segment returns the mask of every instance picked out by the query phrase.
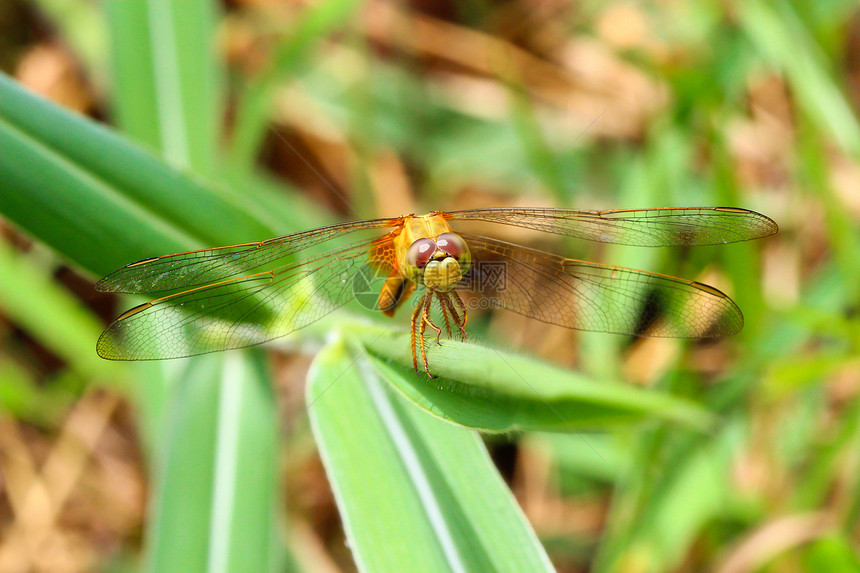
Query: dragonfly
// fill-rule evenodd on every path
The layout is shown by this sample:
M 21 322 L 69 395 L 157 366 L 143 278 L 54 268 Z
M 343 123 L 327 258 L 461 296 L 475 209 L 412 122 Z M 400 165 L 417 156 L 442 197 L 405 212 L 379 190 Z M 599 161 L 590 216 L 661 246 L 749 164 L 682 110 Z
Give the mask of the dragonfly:
M 776 222 L 763 214 L 735 207 L 705 207 L 598 210 L 511 207 L 432 212 L 335 224 L 262 241 L 159 256 L 131 263 L 102 278 L 95 286 L 99 291 L 138 294 L 154 293 L 163 295 L 126 311 L 108 326 L 96 343 L 99 356 L 113 360 L 145 360 L 178 358 L 254 345 L 292 333 L 315 322 L 354 299 L 370 276 L 381 282 L 373 307 L 390 317 L 417 292 L 411 315 L 412 368 L 433 378 L 427 358 L 428 327 L 439 343 L 444 328 L 448 337 L 466 339 L 467 302 L 512 311 L 543 322 L 573 329 L 650 337 L 706 338 L 727 336 L 742 330 L 743 316 L 737 305 L 719 289 L 696 281 L 641 270 L 569 258 L 482 235 L 455 230 L 469 221 L 505 225 L 598 242 L 649 247 L 717 245 L 767 237 L 779 231 Z M 374 236 L 344 245 L 343 239 L 360 231 L 372 231 Z M 333 241 L 338 245 L 318 252 Z

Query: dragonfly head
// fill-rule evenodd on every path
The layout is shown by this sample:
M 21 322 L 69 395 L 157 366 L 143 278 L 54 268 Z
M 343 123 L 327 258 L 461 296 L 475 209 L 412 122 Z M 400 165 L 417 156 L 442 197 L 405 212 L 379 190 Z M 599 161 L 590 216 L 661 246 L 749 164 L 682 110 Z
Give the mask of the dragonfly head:
M 406 274 L 414 282 L 425 285 L 431 290 L 439 292 L 447 292 L 452 291 L 468 269 L 471 261 L 471 257 L 468 247 L 463 239 L 454 233 L 442 233 L 434 240 L 425 237 L 417 240 L 410 246 L 406 256 Z

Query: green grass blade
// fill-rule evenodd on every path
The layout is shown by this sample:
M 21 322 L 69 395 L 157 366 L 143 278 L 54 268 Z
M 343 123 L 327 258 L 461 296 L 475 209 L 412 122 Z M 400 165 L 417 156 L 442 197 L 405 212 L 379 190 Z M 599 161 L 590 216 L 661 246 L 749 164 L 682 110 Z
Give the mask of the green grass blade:
M 117 365 L 100 359 L 94 352 L 94 343 L 102 328 L 97 319 L 66 290 L 53 281 L 50 274 L 39 268 L 28 258 L 15 251 L 6 242 L 0 242 L 0 306 L 5 316 L 13 320 L 58 356 L 64 358 L 78 373 L 103 380 L 118 376 L 121 372 Z
M 75 53 L 83 62 L 96 81 L 102 83 L 105 79 L 107 63 L 105 58 L 109 52 L 107 32 L 103 16 L 98 8 L 94 3 L 83 0 L 35 0 L 35 4 L 47 15 L 52 24 L 56 25 L 63 36 Z
M 716 436 L 691 438 L 656 428 L 638 442 L 637 458 L 627 471 L 627 475 L 618 485 L 606 529 L 594 562 L 596 572 L 622 571 L 635 565 L 642 571 L 669 571 L 677 569 L 704 527 L 727 511 L 731 493 L 729 480 L 732 457 L 742 446 L 743 430 L 737 423 L 725 426 Z
M 151 39 L 145 2 L 137 0 L 109 0 L 105 5 L 112 50 L 111 68 L 113 95 L 112 104 L 114 120 L 118 127 L 130 136 L 154 150 L 162 149 L 162 133 L 159 122 L 155 120 L 158 110 L 155 94 L 155 70 L 152 55 Z
M 213 173 L 216 163 L 216 149 L 219 139 L 223 89 L 215 59 L 215 28 L 217 12 L 216 3 L 206 0 L 171 2 L 167 0 L 112 0 L 107 4 L 114 56 L 112 64 L 115 90 L 114 99 L 118 122 L 125 132 L 156 149 L 161 149 L 169 162 L 180 167 L 192 167 L 200 173 Z
M 790 5 L 784 1 L 770 3 L 759 0 L 747 0 L 738 4 L 738 14 L 742 27 L 766 57 L 787 75 L 803 109 L 818 125 L 822 131 L 829 132 L 843 149 L 855 156 L 860 154 L 860 126 L 847 100 L 833 79 L 823 52 Z
M 96 274 L 105 274 L 124 264 L 146 257 L 197 248 L 264 239 L 276 235 L 276 231 L 259 222 L 259 218 L 238 197 L 223 190 L 214 191 L 200 182 L 170 167 L 111 131 L 79 116 L 67 112 L 27 92 L 6 76 L 0 75 L 0 179 L 5 182 L 0 188 L 0 213 L 78 265 Z
M 499 476 L 477 434 L 437 420 L 407 402 L 388 388 L 361 354 L 353 355 L 342 341 L 330 344 L 319 353 L 310 372 L 307 393 L 313 431 L 338 503 L 353 553 L 360 571 L 552 571 L 551 565 L 511 494 Z
M 160 448 L 168 452 L 160 482 L 164 486 L 154 495 L 158 518 L 150 530 L 147 546 L 151 571 L 251 571 L 284 570 L 275 554 L 284 555 L 275 534 L 275 478 L 277 474 L 274 436 L 277 425 L 270 382 L 259 350 L 186 361 L 191 395 L 184 395 L 185 389 L 154 384 L 142 387 L 141 400 L 151 418 L 158 418 L 167 410 L 179 431 L 161 436 Z M 116 44 L 123 46 L 117 64 L 117 103 L 129 131 L 158 148 L 169 163 L 210 175 L 216 169 L 216 148 L 221 128 L 222 87 L 214 52 L 215 2 L 203 0 L 176 3 L 163 0 L 113 2 L 112 27 Z M 277 234 L 267 229 L 260 214 L 250 214 L 245 202 L 227 194 L 199 194 L 189 188 L 169 190 L 168 201 L 175 197 L 184 202 L 194 221 L 179 221 L 180 227 L 197 226 L 206 246 L 261 239 Z M 122 73 L 137 60 L 152 75 L 137 83 Z M 248 228 L 226 241 L 210 233 L 231 233 L 238 214 L 241 221 L 243 210 Z M 184 537 L 182 518 L 196 521 L 195 531 Z M 144 201 L 160 194 L 158 187 L 145 190 Z M 222 199 L 227 207 L 219 221 L 217 203 Z M 148 132 L 147 121 L 157 125 L 157 133 Z M 165 203 L 166 214 L 180 205 Z M 197 458 L 193 471 L 185 463 Z M 203 491 L 187 492 L 196 483 Z
M 276 424 L 268 379 L 261 354 L 229 353 L 196 358 L 186 362 L 146 365 L 151 376 L 166 375 L 170 384 L 175 384 L 177 392 L 162 426 L 162 450 L 156 462 L 156 484 L 149 530 L 147 570 L 156 572 L 215 571 L 278 571 L 275 555 L 279 553 L 273 536 L 276 504 Z
M 860 553 L 855 542 L 849 536 L 838 531 L 834 531 L 815 541 L 806 548 L 803 553 L 803 562 L 806 571 L 860 571 Z

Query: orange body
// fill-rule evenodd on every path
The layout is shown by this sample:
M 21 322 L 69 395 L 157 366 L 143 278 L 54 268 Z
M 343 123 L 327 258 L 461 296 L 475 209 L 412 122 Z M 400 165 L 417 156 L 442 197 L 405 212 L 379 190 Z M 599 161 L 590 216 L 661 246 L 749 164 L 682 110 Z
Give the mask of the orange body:
M 404 217 L 403 227 L 393 240 L 396 254 L 397 269 L 404 277 L 417 283 L 419 278 L 409 271 L 409 267 L 405 260 L 409 247 L 417 240 L 423 238 L 435 239 L 440 235 L 451 231 L 450 227 L 442 215 L 431 213 L 431 214 L 418 216 L 412 215 Z
M 451 229 L 446 220 L 441 214 L 431 213 L 426 215 L 407 215 L 402 218 L 402 224 L 383 239 L 377 250 L 376 258 L 387 258 L 389 263 L 393 267 L 381 290 L 378 302 L 379 307 L 387 316 L 393 316 L 396 310 L 408 299 L 423 280 L 420 270 L 410 267 L 405 258 L 411 245 L 416 241 L 423 238 L 435 239 L 443 233 L 450 233 Z M 381 251 L 387 251 L 393 248 L 393 254 L 386 252 L 384 256 Z

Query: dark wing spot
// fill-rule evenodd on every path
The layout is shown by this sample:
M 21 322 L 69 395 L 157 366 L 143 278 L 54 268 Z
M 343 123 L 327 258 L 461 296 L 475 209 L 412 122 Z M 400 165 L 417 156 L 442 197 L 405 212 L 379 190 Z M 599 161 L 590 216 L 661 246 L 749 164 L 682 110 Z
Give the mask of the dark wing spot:
M 665 316 L 666 304 L 656 290 L 650 290 L 646 296 L 645 300 L 636 325 L 633 332 L 637 336 L 648 336 L 651 329 L 660 323 L 661 317 Z

